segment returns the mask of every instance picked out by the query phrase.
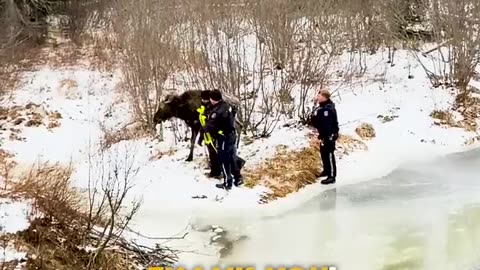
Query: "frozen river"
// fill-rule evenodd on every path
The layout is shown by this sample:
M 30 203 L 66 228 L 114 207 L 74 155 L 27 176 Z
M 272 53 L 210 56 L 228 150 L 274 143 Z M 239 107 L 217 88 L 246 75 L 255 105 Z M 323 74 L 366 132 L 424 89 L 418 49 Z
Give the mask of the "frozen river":
M 276 217 L 245 220 L 236 229 L 239 234 L 244 235 L 246 239 L 235 243 L 230 254 L 224 257 L 221 262 L 230 265 L 247 264 L 256 265 L 258 269 L 267 265 L 300 265 L 305 267 L 312 265 L 335 265 L 339 269 L 352 270 L 449 269 L 479 269 L 480 265 L 480 149 L 448 156 L 424 163 L 400 168 L 385 177 L 361 183 L 330 189 L 300 207 Z

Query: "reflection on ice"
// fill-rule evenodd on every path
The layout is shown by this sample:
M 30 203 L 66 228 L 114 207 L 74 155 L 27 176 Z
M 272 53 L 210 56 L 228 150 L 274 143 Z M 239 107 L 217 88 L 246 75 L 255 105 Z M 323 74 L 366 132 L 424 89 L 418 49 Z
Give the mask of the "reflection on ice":
M 427 163 L 414 165 L 396 170 L 387 177 L 359 184 L 330 189 L 299 208 L 275 217 L 251 220 L 249 226 L 231 228 L 241 234 L 247 235 L 248 239 L 235 244 L 230 255 L 223 258 L 221 263 L 230 265 L 250 263 L 255 264 L 258 268 L 273 264 L 296 265 L 318 265 L 333 264 L 342 269 L 394 270 L 407 269 L 469 269 L 480 264 L 480 176 L 480 150 L 454 155 Z

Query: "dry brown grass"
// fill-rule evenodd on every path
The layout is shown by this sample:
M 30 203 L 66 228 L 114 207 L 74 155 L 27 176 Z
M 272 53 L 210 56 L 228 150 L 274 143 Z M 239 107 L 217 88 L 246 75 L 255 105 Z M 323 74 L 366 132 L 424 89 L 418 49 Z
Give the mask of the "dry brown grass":
M 465 92 L 457 95 L 456 99 L 451 111 L 443 110 L 436 110 L 432 112 L 430 116 L 436 120 L 435 124 L 438 125 L 452 127 L 462 128 L 468 131 L 474 132 L 479 128 L 478 123 L 480 116 L 480 98 L 473 96 L 471 92 Z M 459 112 L 463 119 L 457 121 L 454 117 L 452 112 Z
M 317 139 L 312 138 L 310 142 L 310 147 L 299 150 L 289 151 L 284 148 L 279 150 L 273 158 L 268 159 L 260 165 L 252 169 L 246 169 L 245 174 L 245 185 L 248 187 L 259 185 L 269 188 L 272 192 L 265 195 L 262 199 L 263 203 L 287 196 L 289 194 L 295 192 L 308 185 L 317 182 L 321 172 L 320 143 Z M 341 135 L 338 140 L 337 157 L 340 157 L 353 151 L 361 149 L 366 150 L 365 143 L 348 136 Z
M 45 218 L 37 218 L 32 221 L 28 229 L 9 236 L 18 246 L 17 250 L 22 250 L 28 253 L 25 269 L 67 270 L 74 269 L 87 269 L 89 259 L 93 253 L 82 248 L 83 240 L 76 230 L 80 226 L 65 226 L 51 219 Z M 106 250 L 97 258 L 97 262 L 91 269 L 103 269 L 107 270 L 126 269 L 132 269 L 130 254 L 125 253 L 120 250 L 110 249 L 112 250 Z
M 459 126 L 452 113 L 452 112 L 444 110 L 435 110 L 429 115 L 433 118 L 437 120 L 435 123 L 435 124 L 439 125 L 443 125 L 453 127 L 459 127 Z
M 7 108 L 0 108 L 0 121 L 3 120 L 0 127 L 0 134 L 9 131 L 11 140 L 25 140 L 25 138 L 20 137 L 21 130 L 18 126 L 31 127 L 35 127 L 44 126 L 50 130 L 60 126 L 60 119 L 62 119 L 62 115 L 57 111 L 48 111 L 41 105 L 30 103 L 24 106 L 15 106 Z
M 72 189 L 71 180 L 71 175 L 73 171 L 72 167 L 65 167 L 56 164 L 52 165 L 47 163 L 41 164 L 24 174 L 19 179 L 12 182 L 10 189 L 13 194 L 25 198 L 32 199 L 35 203 L 34 210 L 44 214 L 48 217 L 53 218 L 59 222 L 70 224 L 74 220 L 78 220 L 83 199 L 84 199 L 79 193 Z
M 136 125 L 131 126 L 127 125 L 117 130 L 108 129 L 103 125 L 100 126 L 104 134 L 101 144 L 101 151 L 108 149 L 112 146 L 122 141 L 133 140 L 147 137 L 149 135 L 146 128 L 140 127 Z
M 0 149 L 0 184 L 2 180 L 3 181 L 3 185 L 4 186 L 0 187 L 2 190 L 0 193 L 0 197 L 2 197 L 6 196 L 9 183 L 12 176 L 11 174 L 12 174 L 14 168 L 17 164 L 13 159 L 14 155 L 13 154 L 2 149 Z
M 78 247 L 83 239 L 82 231 L 78 229 L 80 224 L 86 224 L 87 215 L 82 212 L 82 203 L 85 199 L 71 187 L 71 181 L 72 167 L 67 167 L 45 163 L 38 166 L 25 173 L 18 179 L 12 180 L 9 189 L 11 198 L 31 199 L 33 203 L 31 215 L 33 219 L 28 229 L 9 236 L 29 255 L 26 266 L 27 269 L 66 269 L 80 265 L 75 258 L 79 258 L 82 254 Z
M 0 236 L 1 244 L 13 246 L 16 250 L 27 252 L 27 259 L 23 268 L 28 269 L 64 270 L 71 269 L 103 269 L 107 270 L 126 269 L 135 269 L 140 265 L 154 264 L 170 266 L 176 259 L 173 253 L 160 247 L 153 249 L 138 246 L 122 237 L 123 225 L 127 226 L 126 221 L 131 219 L 133 212 L 126 217 L 116 212 L 109 212 L 104 205 L 110 205 L 114 211 L 123 207 L 116 197 L 106 195 L 107 201 L 98 205 L 92 202 L 92 198 L 83 191 L 73 188 L 71 177 L 73 170 L 72 166 L 61 166 L 57 164 L 43 163 L 18 176 L 7 176 L 9 185 L 1 194 L 9 198 L 21 200 L 29 199 L 33 204 L 29 214 L 30 224 L 26 230 L 11 234 L 4 234 Z M 115 179 L 103 179 L 96 180 L 102 183 L 102 191 L 108 194 L 117 194 Z M 13 156 L 5 151 L 0 151 L 0 164 L 7 163 Z M 19 261 L 12 261 L 8 267 L 18 266 Z M 116 228 L 112 231 L 107 231 L 112 225 Z M 103 186 L 104 180 L 108 182 L 107 186 Z M 89 189 L 90 196 L 95 191 Z M 8 171 L 16 164 L 12 164 Z M 83 247 L 89 247 L 88 251 Z
M 267 160 L 253 170 L 248 170 L 244 173 L 245 177 L 245 185 L 251 187 L 258 185 L 265 186 L 273 191 L 269 195 L 269 199 L 274 199 L 284 197 L 290 193 L 297 191 L 306 185 L 314 183 L 320 175 L 320 165 L 319 148 L 315 147 L 310 147 L 305 149 L 289 152 L 284 150 L 279 152 L 272 158 Z
M 376 133 L 375 130 L 371 124 L 367 123 L 363 123 L 355 129 L 355 131 L 360 137 L 361 138 L 365 140 L 369 140 L 374 138 L 376 137 Z
M 463 117 L 462 121 L 460 121 L 461 126 L 468 131 L 476 131 L 478 128 L 478 121 L 480 118 L 480 98 L 473 96 L 470 91 L 465 93 L 460 94 L 456 97 L 455 102 L 453 109 L 459 112 Z

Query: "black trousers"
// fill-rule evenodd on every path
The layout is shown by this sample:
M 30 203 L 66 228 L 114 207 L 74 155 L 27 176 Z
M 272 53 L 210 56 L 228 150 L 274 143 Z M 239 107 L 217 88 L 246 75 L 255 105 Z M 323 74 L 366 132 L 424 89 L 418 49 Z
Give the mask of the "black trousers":
M 210 174 L 215 176 L 220 175 L 221 175 L 222 171 L 218 156 L 217 152 L 214 147 L 213 145 L 209 144 L 207 146 L 209 157 Z
M 324 142 L 320 145 L 320 150 L 321 158 L 323 166 L 323 171 L 326 176 L 330 177 L 335 178 L 337 173 L 336 162 L 335 156 L 334 153 L 336 148 L 335 141 L 333 140 L 326 139 L 322 141 Z
M 215 176 L 220 175 L 222 174 L 223 170 L 220 161 L 218 157 L 218 154 L 215 148 L 210 144 L 208 144 L 207 149 L 208 149 L 209 159 L 210 174 Z M 235 153 L 235 159 L 238 170 L 241 170 L 244 165 L 246 161 L 237 155 Z M 215 146 L 216 147 L 217 147 L 215 141 L 213 142 Z
M 236 149 L 235 142 L 236 140 L 235 135 L 227 135 L 216 139 L 217 148 L 218 152 L 218 157 L 224 176 L 224 184 L 230 187 L 233 183 L 233 179 L 237 180 L 241 179 L 240 167 L 238 166 L 242 163 L 239 159 L 236 154 Z

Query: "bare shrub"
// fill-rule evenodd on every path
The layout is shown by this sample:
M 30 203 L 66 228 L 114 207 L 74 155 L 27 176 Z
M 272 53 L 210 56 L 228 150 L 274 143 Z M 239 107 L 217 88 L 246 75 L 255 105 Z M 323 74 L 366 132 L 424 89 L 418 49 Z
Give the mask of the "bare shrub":
M 65 226 L 76 221 L 82 222 L 86 221 L 79 211 L 81 204 L 81 196 L 71 189 L 71 176 L 73 169 L 71 166 L 64 167 L 57 165 L 51 165 L 47 163 L 38 164 L 13 184 L 11 190 L 15 195 L 34 200 L 34 215 L 37 216 L 44 214 L 47 219 L 54 219 L 59 223 Z
M 480 117 L 480 98 L 472 94 L 473 90 L 469 89 L 469 91 L 458 94 L 453 105 L 453 109 L 458 112 L 463 116 L 461 123 L 464 128 L 469 131 L 476 131 L 478 127 L 478 120 Z
M 160 247 L 152 249 L 135 245 L 121 235 L 140 206 L 140 201 L 134 200 L 126 210 L 127 195 L 133 186 L 133 181 L 138 169 L 133 163 L 134 155 L 126 152 L 124 157 L 114 153 L 109 156 L 102 152 L 97 163 L 90 168 L 88 176 L 88 185 L 86 193 L 72 187 L 71 179 L 72 167 L 46 164 L 40 164 L 13 184 L 11 191 L 16 196 L 33 199 L 33 219 L 29 228 L 25 231 L 17 233 L 14 239 L 26 247 L 30 255 L 27 261 L 27 268 L 56 269 L 70 269 L 74 268 L 91 269 L 129 269 L 133 267 L 156 265 L 169 265 L 176 260 L 174 255 Z
M 86 236 L 90 235 L 90 229 L 96 233 L 95 253 L 90 256 L 86 269 L 92 269 L 96 268 L 104 250 L 108 247 L 116 244 L 126 227 L 140 207 L 141 201 L 133 201 L 131 208 L 126 214 L 123 214 L 123 208 L 126 203 L 127 195 L 133 186 L 134 180 L 139 168 L 135 166 L 135 155 L 127 150 L 121 157 L 118 152 L 114 150 L 113 154 L 107 155 L 107 152 L 101 152 L 99 162 L 92 168 L 91 166 L 92 173 L 89 173 L 88 184 L 88 199 L 89 203 L 88 212 L 87 232 Z M 96 231 L 93 226 L 101 222 L 103 225 L 101 231 Z
M 221 5 L 214 8 L 206 6 L 202 9 L 196 9 L 198 16 L 194 17 L 182 30 L 187 40 L 184 44 L 186 75 L 192 78 L 189 84 L 196 88 L 203 89 L 211 89 L 216 88 L 241 99 L 241 105 L 237 116 L 244 128 L 244 132 L 249 131 L 255 133 L 258 125 L 265 120 L 261 119 L 256 122 L 252 117 L 258 104 L 259 93 L 266 88 L 265 82 L 266 72 L 266 49 L 264 44 L 257 41 L 256 37 L 249 28 L 246 14 L 242 13 L 232 6 Z M 266 102 L 264 110 L 269 111 L 272 104 Z M 218 16 L 225 12 L 228 16 Z M 189 81 L 188 77 L 183 79 Z
M 480 11 L 480 3 L 477 1 L 465 0 L 454 2 L 443 0 L 429 2 L 429 10 L 431 14 L 431 22 L 433 30 L 433 35 L 440 44 L 434 48 L 423 53 L 413 52 L 417 59 L 422 65 L 433 86 L 437 87 L 441 85 L 458 87 L 461 92 L 465 92 L 470 81 L 475 73 L 475 69 L 478 65 L 480 61 L 480 22 L 476 16 Z M 431 67 L 424 63 L 428 60 L 432 62 Z
M 272 73 L 272 65 L 268 55 L 267 46 L 263 40 L 259 38 L 252 24 L 252 16 L 248 9 L 238 9 L 232 1 L 219 4 L 214 1 L 205 1 L 208 3 L 201 7 L 195 6 L 193 18 L 180 29 L 186 39 L 182 45 L 185 62 L 184 66 L 186 70 L 185 79 L 193 88 L 208 89 L 218 88 L 230 95 L 237 97 L 240 101 L 240 106 L 237 116 L 244 133 L 249 132 L 258 137 L 266 137 L 273 131 L 281 115 L 281 107 L 282 103 L 279 95 L 283 94 L 278 74 Z M 288 95 L 284 94 L 284 101 L 288 101 Z
M 453 115 L 452 112 L 451 112 L 447 110 L 435 110 L 431 112 L 430 116 L 436 120 L 435 123 L 438 125 L 446 125 L 452 127 L 458 127 L 458 124 Z
M 137 120 L 144 124 L 144 127 L 153 133 L 154 129 L 153 116 L 161 99 L 165 83 L 168 78 L 176 69 L 178 54 L 174 43 L 173 26 L 175 22 L 175 17 L 170 10 L 166 10 L 163 5 L 155 4 L 148 0 L 134 1 L 123 0 L 118 2 L 112 17 L 113 22 L 114 37 L 112 42 L 116 43 L 121 53 L 121 68 L 123 72 L 125 85 L 125 91 L 131 102 Z
M 273 63 L 273 67 L 280 78 L 280 96 L 293 96 L 298 97 L 298 103 L 295 109 L 300 120 L 306 124 L 309 112 L 307 104 L 312 96 L 312 90 L 316 87 L 326 84 L 329 73 L 337 57 L 343 50 L 338 19 L 334 15 L 334 6 L 332 1 L 307 1 L 298 6 L 289 4 L 289 1 L 263 1 L 262 6 L 253 18 L 257 19 L 255 24 L 259 30 L 259 36 L 266 41 Z M 293 88 L 298 92 L 292 93 Z M 279 99 L 278 94 L 274 97 Z
M 232 4 L 217 5 L 216 1 L 204 1 L 210 4 L 215 3 L 214 7 L 207 4 L 202 7 L 196 6 L 189 22 L 178 30 L 185 38 L 182 46 L 184 53 L 186 76 L 191 77 L 189 84 L 197 88 L 217 88 L 241 98 L 241 109 L 238 115 L 245 131 L 251 132 L 253 136 L 264 137 L 269 136 L 276 126 L 281 116 L 293 117 L 296 111 L 300 119 L 306 119 L 308 114 L 306 103 L 310 98 L 309 94 L 314 87 L 325 82 L 334 61 L 341 50 L 341 46 L 337 46 L 340 39 L 334 16 L 324 17 L 330 12 L 329 3 L 305 2 L 308 4 L 290 5 L 288 1 L 267 1 L 249 2 L 241 11 Z M 294 103 L 298 95 L 299 102 Z M 296 10 L 301 7 L 301 11 Z
M 260 96 L 259 100 L 261 109 L 258 123 L 253 127 L 255 131 L 262 123 L 263 129 L 260 134 L 262 136 L 268 136 L 276 126 L 281 115 L 284 115 L 292 118 L 295 111 L 295 105 L 292 90 L 296 82 L 289 74 L 290 64 L 296 48 L 298 49 L 297 38 L 296 36 L 303 26 L 294 13 L 291 13 L 293 7 L 289 8 L 284 1 L 279 1 L 273 6 L 271 1 L 259 2 L 257 7 L 251 7 L 251 17 L 250 24 L 254 31 L 259 43 L 263 45 L 264 49 L 263 54 L 265 69 L 260 71 L 264 82 L 260 82 L 261 88 L 253 92 L 254 97 Z M 268 6 L 271 12 L 264 12 Z

